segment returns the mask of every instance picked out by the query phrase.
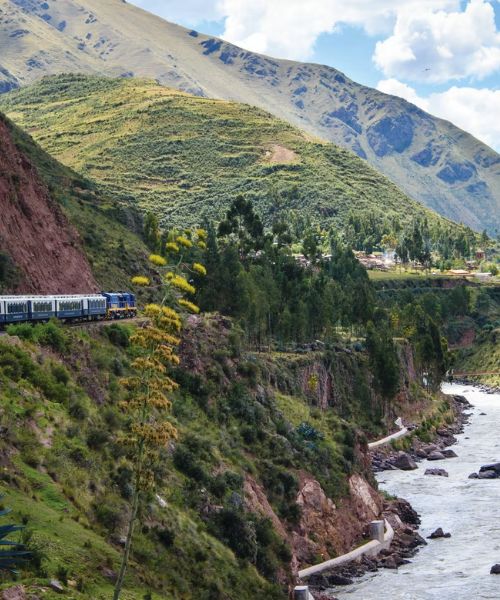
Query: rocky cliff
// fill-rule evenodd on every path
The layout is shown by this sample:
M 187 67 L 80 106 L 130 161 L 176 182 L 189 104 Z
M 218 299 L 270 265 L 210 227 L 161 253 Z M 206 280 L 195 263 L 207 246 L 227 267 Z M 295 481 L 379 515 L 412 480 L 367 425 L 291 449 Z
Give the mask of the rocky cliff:
M 32 161 L 15 144 L 9 124 L 5 119 L 0 118 L 0 249 L 5 261 L 15 267 L 16 271 L 11 273 L 9 286 L 15 293 L 90 293 L 99 289 L 82 248 L 82 242 L 76 229 L 72 226 L 51 194 Z

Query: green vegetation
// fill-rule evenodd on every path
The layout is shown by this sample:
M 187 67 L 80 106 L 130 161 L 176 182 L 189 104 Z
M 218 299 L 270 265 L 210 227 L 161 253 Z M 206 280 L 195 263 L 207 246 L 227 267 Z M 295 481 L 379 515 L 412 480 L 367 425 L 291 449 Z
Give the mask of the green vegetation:
M 436 360 L 435 365 L 446 365 L 458 373 L 478 373 L 469 379 L 497 387 L 500 381 L 499 370 L 498 329 L 500 325 L 500 285 L 466 285 L 462 282 L 437 278 L 413 278 L 408 280 L 400 279 L 390 280 L 385 278 L 377 282 L 378 297 L 389 310 L 396 334 L 407 337 L 415 343 L 414 333 L 419 329 L 418 323 L 424 323 L 421 332 L 422 336 L 420 344 L 415 345 L 416 353 L 422 360 L 427 353 Z M 439 336 L 445 339 L 451 351 L 438 341 Z M 406 320 L 414 321 L 414 326 L 410 326 Z M 436 380 L 441 374 L 441 368 L 436 375 Z M 441 357 L 440 345 L 443 353 Z
M 64 75 L 44 79 L 33 86 L 2 96 L 0 107 L 21 126 L 32 132 L 39 143 L 56 158 L 85 176 L 93 179 L 120 201 L 123 211 L 137 206 L 141 211 L 155 213 L 164 227 L 185 226 L 222 217 L 233 199 L 239 194 L 248 194 L 266 226 L 270 226 L 279 214 L 300 230 L 308 219 L 321 224 L 345 225 L 351 212 L 365 211 L 403 219 L 417 216 L 445 224 L 449 223 L 410 199 L 355 155 L 330 144 L 312 140 L 302 132 L 258 109 L 235 103 L 192 96 L 162 87 L 151 81 L 128 79 L 115 80 L 77 75 Z M 291 151 L 286 158 L 282 158 L 281 148 Z
M 173 397 L 172 422 L 180 433 L 176 447 L 161 449 L 161 462 L 154 465 L 155 493 L 147 490 L 141 528 L 137 528 L 123 599 L 140 600 L 151 589 L 154 598 L 219 598 L 250 599 L 256 589 L 270 598 L 282 598 L 282 573 L 287 572 L 291 552 L 287 542 L 267 517 L 248 508 L 245 490 L 249 480 L 260 487 L 287 531 L 294 530 L 301 515 L 295 500 L 301 473 L 307 471 L 320 482 L 330 498 L 339 499 L 347 494 L 346 476 L 365 467 L 357 462 L 355 448 L 360 439 L 351 420 L 351 378 L 363 380 L 367 390 L 371 375 L 365 359 L 331 351 L 331 367 L 339 370 L 339 411 L 311 409 L 320 381 L 310 376 L 304 390 L 301 373 L 315 364 L 330 368 L 319 353 L 307 356 L 256 354 L 247 351 L 239 331 L 218 318 L 203 320 L 186 334 L 183 361 L 200 363 L 196 369 L 179 366 L 171 373 L 182 387 Z M 129 425 L 121 407 L 126 393 L 118 382 L 138 355 L 130 341 L 131 325 L 111 324 L 88 330 L 48 324 L 36 327 L 17 325 L 0 342 L 0 425 L 5 433 L 0 442 L 1 455 L 8 457 L 1 484 L 16 519 L 28 526 L 23 538 L 34 559 L 22 569 L 22 582 L 33 592 L 51 578 L 72 582 L 71 597 L 102 599 L 112 597 L 112 575 L 119 567 L 120 546 L 132 491 L 132 452 L 121 440 Z M 379 412 L 384 403 L 368 393 L 364 409 L 368 416 L 372 401 Z M 201 580 L 196 571 L 201 564 L 205 575 Z

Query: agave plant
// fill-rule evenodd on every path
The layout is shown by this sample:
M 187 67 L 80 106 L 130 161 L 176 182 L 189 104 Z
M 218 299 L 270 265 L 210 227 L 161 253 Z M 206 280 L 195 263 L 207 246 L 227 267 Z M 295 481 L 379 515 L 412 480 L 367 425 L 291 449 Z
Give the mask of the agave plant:
M 22 525 L 8 524 L 6 525 L 0 525 L 0 570 L 9 571 L 15 573 L 15 567 L 28 558 L 30 554 L 23 545 L 17 542 L 7 539 L 11 534 L 23 529 Z M 0 517 L 4 517 L 10 513 L 12 509 L 4 509 L 0 511 Z

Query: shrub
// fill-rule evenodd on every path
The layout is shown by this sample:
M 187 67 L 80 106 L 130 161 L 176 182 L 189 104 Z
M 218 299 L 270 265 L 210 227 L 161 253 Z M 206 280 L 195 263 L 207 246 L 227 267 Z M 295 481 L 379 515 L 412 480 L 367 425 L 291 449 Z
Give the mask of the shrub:
M 12 324 L 8 325 L 6 329 L 7 333 L 11 336 L 16 336 L 23 340 L 32 341 L 34 340 L 34 335 L 35 329 L 31 323 L 20 323 L 18 324 Z
M 115 531 L 120 524 L 122 519 L 122 512 L 121 508 L 114 499 L 102 498 L 94 507 L 94 509 L 97 521 L 107 529 L 108 531 Z
M 88 416 L 88 409 L 82 401 L 78 399 L 75 399 L 70 402 L 68 409 L 69 415 L 78 420 L 85 420 Z
M 173 530 L 166 528 L 160 528 L 156 531 L 159 542 L 166 548 L 170 548 L 174 543 L 176 534 Z
M 42 345 L 50 347 L 56 352 L 63 353 L 67 350 L 69 345 L 67 336 L 62 326 L 59 322 L 51 320 L 49 323 L 43 324 L 39 324 L 35 325 L 34 340 Z
M 107 431 L 99 428 L 95 427 L 91 428 L 87 435 L 87 445 L 91 448 L 96 450 L 102 448 L 109 438 L 109 435 Z
M 115 323 L 110 325 L 103 328 L 104 333 L 112 344 L 118 347 L 127 348 L 130 344 L 130 329 L 126 326 Z

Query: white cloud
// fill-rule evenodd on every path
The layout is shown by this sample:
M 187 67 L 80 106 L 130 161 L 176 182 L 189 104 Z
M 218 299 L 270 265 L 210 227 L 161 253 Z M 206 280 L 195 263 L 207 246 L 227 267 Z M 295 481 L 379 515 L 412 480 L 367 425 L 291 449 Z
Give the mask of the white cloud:
M 338 25 L 345 24 L 363 27 L 368 34 L 390 34 L 401 10 L 406 10 L 411 13 L 430 11 L 459 9 L 460 0 L 280 0 L 219 0 L 217 5 L 220 13 L 226 16 L 224 38 L 229 41 L 254 51 L 263 52 L 290 59 L 304 60 L 312 57 L 315 42 L 321 34 L 332 32 Z
M 496 150 L 500 152 L 500 120 L 498 116 L 500 112 L 500 90 L 494 90 L 486 88 L 458 87 L 454 86 L 442 93 L 433 93 L 426 97 L 420 97 L 413 88 L 395 79 L 388 79 L 379 82 L 377 88 L 382 92 L 402 97 L 418 106 L 429 113 L 452 122 L 456 125 L 470 133 Z
M 400 9 L 392 35 L 385 40 L 377 43 L 374 58 L 376 64 L 388 77 L 398 77 L 416 81 L 440 82 L 468 77 L 480 79 L 500 69 L 500 34 L 496 29 L 494 8 L 488 0 L 470 0 L 463 11 L 410 11 L 407 7 Z
M 422 13 L 440 10 L 459 10 L 461 0 L 182 0 L 132 0 L 136 4 L 170 20 L 194 26 L 208 20 L 225 19 L 224 39 L 250 50 L 290 59 L 305 60 L 311 58 L 317 38 L 322 34 L 334 31 L 335 27 L 344 24 L 362 27 L 370 35 L 390 35 L 400 11 L 407 10 L 411 13 Z

